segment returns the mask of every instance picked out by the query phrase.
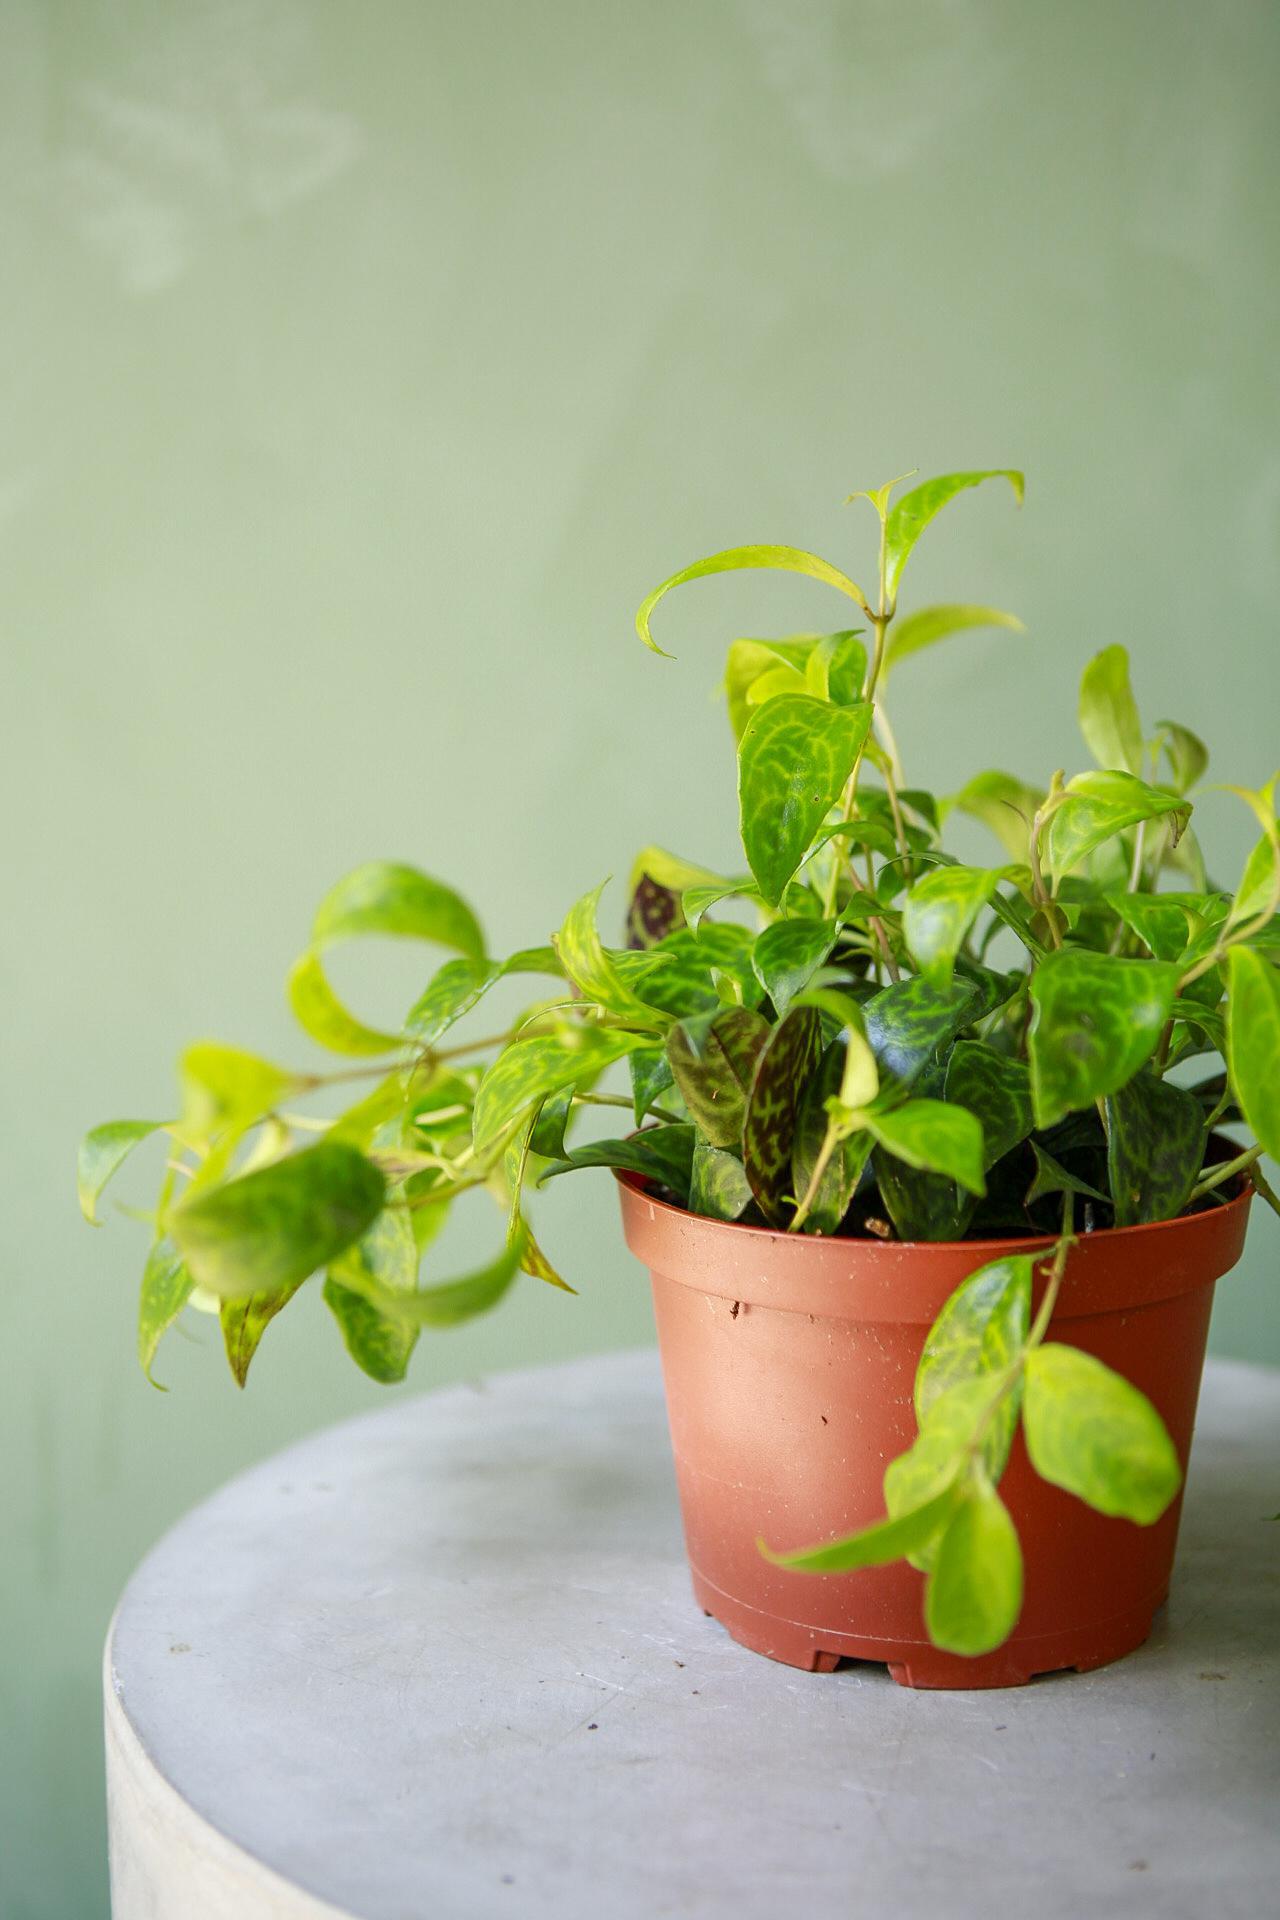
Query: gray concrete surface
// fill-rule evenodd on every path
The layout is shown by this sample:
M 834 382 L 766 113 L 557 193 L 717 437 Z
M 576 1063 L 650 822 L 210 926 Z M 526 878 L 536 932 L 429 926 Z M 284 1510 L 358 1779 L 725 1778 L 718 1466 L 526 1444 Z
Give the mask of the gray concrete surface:
M 426 1916 L 518 1916 L 523 1920 L 886 1915 L 931 1917 L 1252 1916 L 1273 1910 L 1280 1873 L 1280 1525 L 1280 1373 L 1217 1362 L 1207 1376 L 1172 1600 L 1147 1647 L 1117 1667 L 1006 1692 L 912 1694 L 872 1666 L 807 1677 L 744 1652 L 690 1602 L 654 1355 L 641 1351 L 487 1380 L 328 1429 L 237 1479 L 179 1524 L 145 1561 L 124 1594 L 107 1647 L 106 1700 L 115 1920 L 426 1920 Z

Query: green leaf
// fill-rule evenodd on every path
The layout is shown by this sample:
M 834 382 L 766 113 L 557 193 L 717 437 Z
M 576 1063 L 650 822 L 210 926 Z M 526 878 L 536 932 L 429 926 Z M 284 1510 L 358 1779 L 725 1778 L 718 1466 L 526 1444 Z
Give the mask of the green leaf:
M 704 923 L 696 930 L 686 927 L 676 929 L 648 952 L 611 953 L 610 960 L 625 988 L 649 1008 L 678 1017 L 717 1010 L 723 1003 L 714 978 L 717 973 L 729 975 L 737 984 L 747 1005 L 761 998 L 761 990 L 751 967 L 752 936 L 749 930 L 732 923 Z M 650 1011 L 647 1016 L 650 1024 L 658 1025 Z
M 407 1015 L 406 1032 L 421 1046 L 430 1047 L 459 1019 L 473 1008 L 500 976 L 503 970 L 497 963 L 461 957 L 444 962 Z
M 742 1139 L 743 1162 L 753 1193 L 768 1221 L 779 1223 L 790 1182 L 791 1151 L 800 1104 L 807 1083 L 817 1066 L 822 1050 L 821 1020 L 813 1007 L 794 1007 L 772 1031 L 759 1054 L 748 1099 Z
M 319 955 L 314 949 L 309 949 L 295 963 L 288 977 L 287 992 L 290 1006 L 296 1019 L 308 1036 L 331 1052 L 350 1057 L 374 1056 L 395 1050 L 401 1043 L 400 1036 L 367 1026 L 346 1008 L 331 987 Z
M 1089 661 L 1082 676 L 1079 700 L 1079 722 L 1084 738 L 1100 768 L 1125 770 L 1133 776 L 1141 775 L 1144 737 L 1130 682 L 1128 652 L 1122 645 L 1114 644 L 1104 648 Z
M 892 1518 L 887 1518 L 844 1538 L 788 1553 L 777 1553 L 759 1541 L 759 1551 L 772 1564 L 796 1571 L 814 1573 L 839 1573 L 888 1564 L 919 1550 L 938 1535 L 947 1523 L 955 1503 L 954 1490 L 948 1488 L 923 1505 Z
M 1227 1059 L 1232 1087 L 1254 1136 L 1272 1158 L 1280 1160 L 1280 974 L 1257 950 L 1237 944 L 1229 952 L 1229 996 L 1227 1030 Z
M 945 811 L 958 810 L 978 820 L 992 831 L 1013 859 L 1026 860 L 1032 823 L 1044 797 L 1043 792 L 1012 775 L 996 770 L 989 770 L 975 776 L 966 786 L 944 803 Z
M 420 1253 L 410 1215 L 404 1207 L 385 1207 L 362 1238 L 331 1264 L 322 1294 L 338 1325 L 349 1355 L 368 1376 L 385 1385 L 403 1380 L 418 1334 L 418 1328 L 386 1315 L 358 1289 L 362 1282 L 408 1293 L 416 1288 Z M 345 1284 L 349 1275 L 355 1285 Z
M 744 732 L 739 752 L 739 790 L 741 835 L 748 862 L 768 903 L 776 907 L 829 809 L 835 804 L 848 780 L 868 732 L 873 708 L 867 703 L 839 708 L 800 694 L 775 698 L 755 712 Z
M 312 944 L 320 948 L 361 934 L 422 939 L 452 948 L 475 960 L 485 958 L 485 939 L 471 908 L 449 887 L 411 866 L 392 862 L 372 862 L 351 871 L 326 894 L 317 911 L 312 928 Z
M 238 1387 L 245 1386 L 250 1365 L 268 1324 L 288 1303 L 303 1282 L 295 1281 L 271 1291 L 259 1291 L 243 1298 L 223 1299 L 218 1311 L 227 1359 Z
M 1093 1356 L 1066 1345 L 1049 1342 L 1034 1349 L 1027 1359 L 1023 1412 L 1025 1438 L 1031 1462 L 1041 1477 L 1075 1495 L 1102 1513 L 1149 1525 L 1159 1519 L 1176 1495 L 1183 1479 L 1175 1447 L 1158 1413 L 1142 1392 Z
M 952 473 L 926 481 L 903 496 L 888 514 L 885 525 L 886 586 L 891 600 L 895 599 L 906 561 L 924 528 L 956 495 L 989 479 L 1002 477 L 1008 480 L 1019 503 L 1023 500 L 1024 482 L 1022 473 L 1014 470 L 982 470 Z
M 402 1293 L 362 1277 L 351 1276 L 351 1282 L 387 1316 L 407 1328 L 451 1328 L 492 1309 L 505 1296 L 521 1267 L 525 1252 L 523 1234 L 518 1234 L 490 1264 L 456 1280 L 425 1289 Z
M 1048 1129 L 1072 1111 L 1088 1106 L 1125 1085 L 1153 1053 L 1172 1011 L 1179 975 L 1176 964 L 1124 959 L 1067 948 L 1050 955 L 1033 973 L 1030 991 L 1032 1017 L 1028 1033 L 1028 1052 L 1036 1125 Z
M 133 1150 L 142 1141 L 171 1123 L 145 1120 L 121 1120 L 102 1124 L 90 1130 L 81 1141 L 78 1154 L 77 1187 L 81 1211 L 89 1224 L 100 1225 L 96 1210 L 98 1201 L 109 1182 Z
M 687 1203 L 696 1135 L 693 1124 L 661 1124 L 627 1138 L 593 1142 L 554 1162 L 543 1171 L 539 1183 L 580 1168 L 606 1167 L 632 1171 L 673 1191 L 682 1205 Z
M 852 705 L 860 701 L 866 676 L 867 655 L 859 637 L 860 630 L 846 630 L 815 638 L 805 662 L 803 688 L 817 698 L 841 705 Z
M 1012 615 L 995 608 L 977 605 L 947 604 L 925 608 L 895 624 L 889 629 L 882 672 L 886 673 L 902 660 L 928 648 L 957 632 L 981 628 L 1000 627 L 1020 633 L 1026 632 L 1022 621 Z
M 884 1474 L 884 1494 L 888 1512 L 894 1516 L 919 1506 L 948 1488 L 956 1490 L 972 1458 L 978 1432 L 986 1434 L 981 1447 L 982 1458 L 993 1480 L 1003 1471 L 1011 1433 L 1010 1419 L 1003 1410 L 995 1411 L 1003 1386 L 995 1375 L 981 1375 L 952 1387 L 933 1400 L 909 1451 L 891 1461 Z M 917 1570 L 929 1572 L 936 1558 L 937 1538 L 906 1555 Z M 1016 1395 L 1013 1420 L 1016 1424 Z
M 962 1191 L 952 1179 L 922 1169 L 914 1168 L 877 1147 L 873 1155 L 872 1164 L 880 1200 L 900 1242 L 948 1242 L 964 1239 L 977 1204 L 977 1198 Z
M 1107 904 L 1148 949 L 1156 959 L 1170 961 L 1178 959 L 1187 948 L 1189 937 L 1187 913 L 1177 901 L 1167 896 L 1113 892 L 1106 895 Z
M 823 1054 L 818 1069 L 807 1084 L 800 1104 L 792 1146 L 792 1186 L 797 1198 L 806 1194 L 832 1124 L 827 1102 L 834 1099 L 852 1108 L 863 1105 L 861 1098 L 845 1098 L 842 1089 L 847 1076 L 857 1086 L 860 1068 L 868 1062 L 874 1075 L 874 1059 L 859 1031 L 850 1030 L 836 1039 Z M 836 1233 L 853 1199 L 872 1144 L 870 1133 L 858 1130 L 838 1138 L 829 1155 L 804 1224 L 804 1231 L 827 1236 Z M 872 1082 L 867 1098 L 874 1098 L 876 1087 Z
M 1162 720 L 1157 723 L 1157 740 L 1169 763 L 1171 782 L 1180 794 L 1185 794 L 1203 778 L 1209 763 L 1209 754 L 1204 744 L 1193 732 L 1176 722 Z
M 585 997 L 621 1017 L 638 1022 L 652 1030 L 660 1029 L 666 1023 L 624 984 L 600 940 L 597 925 L 597 908 L 601 893 L 608 882 L 604 881 L 578 901 L 565 918 L 556 942 L 557 950 L 565 972 Z
M 174 1241 L 199 1286 L 226 1299 L 241 1300 L 250 1295 L 274 1295 L 299 1284 L 319 1267 L 327 1264 L 363 1234 L 383 1207 L 385 1178 L 359 1151 L 345 1144 L 323 1140 L 315 1146 L 189 1198 L 174 1209 L 169 1227 Z
M 865 596 L 855 583 L 829 563 L 807 552 L 787 546 L 757 545 L 725 550 L 691 564 L 669 578 L 646 597 L 637 613 L 636 626 L 640 638 L 655 652 L 666 655 L 653 639 L 650 629 L 651 616 L 659 601 L 675 586 L 725 571 L 779 569 L 803 574 L 836 588 L 850 597 L 866 612 L 870 610 Z
M 922 975 L 936 986 L 945 986 L 951 979 L 957 955 L 976 918 L 990 900 L 1001 877 L 1001 870 L 948 865 L 935 868 L 913 884 L 903 908 L 903 934 L 908 948 Z
M 908 1166 L 940 1174 L 979 1196 L 985 1192 L 983 1172 L 983 1136 L 980 1122 L 967 1110 L 935 1099 L 914 1099 L 888 1111 L 867 1110 L 863 1122 L 881 1147 Z
M 729 1007 L 712 1014 L 701 1014 L 673 1026 L 667 1037 L 667 1056 L 676 1084 L 692 1117 L 711 1146 L 730 1148 L 740 1145 L 749 1094 L 758 1059 L 771 1034 L 768 1025 L 757 1013 L 742 1007 Z
M 1106 1100 L 1109 1179 L 1117 1227 L 1176 1218 L 1186 1204 L 1205 1155 L 1204 1114 L 1196 1097 L 1184 1089 L 1143 1070 Z
M 1016 1625 L 1024 1596 L 1022 1555 L 1016 1529 L 1007 1509 L 987 1477 L 979 1468 L 971 1476 L 939 1542 L 934 1566 L 926 1587 L 925 1620 L 931 1640 L 942 1650 L 973 1657 L 988 1653 L 1003 1643 Z
M 983 1155 L 984 1170 L 990 1168 L 1032 1131 L 1033 1123 L 1029 1069 L 1020 1061 L 997 1053 L 988 1045 L 975 1041 L 957 1041 L 948 1059 L 945 1087 L 945 1100 L 971 1111 L 982 1125 L 984 1146 Z
M 956 979 L 941 988 L 920 977 L 889 984 L 864 1005 L 863 1014 L 867 1037 L 879 1063 L 907 1084 L 914 1080 L 960 1030 L 978 1016 L 980 997 L 978 989 L 966 980 Z
M 253 1054 L 216 1042 L 203 1042 L 191 1045 L 182 1054 L 179 1072 L 182 1097 L 181 1132 L 197 1139 L 208 1140 L 220 1133 L 240 1133 L 302 1085 L 299 1077 Z
M 1247 859 L 1240 883 L 1230 909 L 1227 923 L 1230 928 L 1254 918 L 1265 909 L 1272 908 L 1280 886 L 1280 846 L 1272 835 L 1264 834 L 1255 845 Z
M 521 1114 L 548 1096 L 569 1087 L 589 1084 L 605 1067 L 646 1044 L 646 1036 L 634 1033 L 566 1024 L 560 1031 L 512 1043 L 506 1047 L 489 1068 L 477 1089 L 473 1117 L 473 1137 L 477 1158 L 483 1164 Z
M 193 1276 L 169 1242 L 162 1240 L 156 1242 L 149 1252 L 140 1290 L 137 1338 L 138 1360 L 149 1381 L 156 1386 L 151 1370 L 161 1337 L 186 1305 L 194 1286 Z
M 633 1093 L 633 1108 L 636 1125 L 640 1127 L 653 1109 L 674 1086 L 674 1078 L 665 1049 L 650 1048 L 635 1051 L 629 1057 L 628 1063 Z
M 692 1213 L 724 1221 L 738 1220 L 754 1202 L 751 1187 L 740 1158 L 730 1151 L 715 1148 L 698 1138 L 692 1159 L 688 1205 Z
M 1175 842 L 1189 820 L 1191 805 L 1168 791 L 1150 786 L 1126 772 L 1113 770 L 1079 774 L 1067 783 L 1062 800 L 1051 816 L 1044 839 L 1047 869 L 1059 879 L 1077 867 L 1093 850 L 1131 826 L 1153 818 L 1167 818 Z
M 978 1269 L 953 1292 L 927 1335 L 915 1379 L 915 1407 L 922 1430 L 942 1396 L 975 1380 L 998 1379 L 1014 1367 L 1025 1346 L 1029 1330 L 1033 1263 L 1030 1255 L 1012 1255 L 991 1262 Z M 1011 1390 L 1005 1395 L 990 1426 L 984 1461 L 994 1481 L 1004 1469 L 1017 1420 L 1019 1395 Z
M 1037 1141 L 1032 1140 L 1031 1145 L 1035 1162 L 1036 1172 L 1026 1196 L 1026 1204 L 1029 1208 L 1039 1200 L 1057 1195 L 1069 1193 L 1103 1203 L 1107 1203 L 1107 1195 L 1066 1169 L 1054 1156 Z
M 827 958 L 835 943 L 838 927 L 834 921 L 779 920 L 760 933 L 755 942 L 752 958 L 753 971 L 772 1001 L 779 1018 L 785 1014 L 795 996 L 805 988 L 814 974 Z

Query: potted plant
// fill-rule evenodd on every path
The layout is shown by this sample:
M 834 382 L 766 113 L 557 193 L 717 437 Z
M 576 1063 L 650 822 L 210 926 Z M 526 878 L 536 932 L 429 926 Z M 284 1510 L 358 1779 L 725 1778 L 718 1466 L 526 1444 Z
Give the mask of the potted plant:
M 727 876 L 652 846 L 635 861 L 622 947 L 601 939 L 597 888 L 572 907 L 550 942 L 495 960 L 473 911 L 453 889 L 413 867 L 379 862 L 347 875 L 323 901 L 288 992 L 302 1029 L 346 1063 L 332 1073 L 295 1071 L 219 1043 L 183 1053 L 177 1118 L 95 1127 L 80 1149 L 80 1197 L 87 1217 L 132 1147 L 158 1129 L 171 1141 L 142 1282 L 138 1344 L 148 1374 L 162 1333 L 189 1304 L 219 1313 L 232 1373 L 242 1385 L 265 1327 L 315 1273 L 353 1359 L 376 1381 L 400 1380 L 419 1334 L 492 1308 L 521 1271 L 563 1288 L 525 1219 L 530 1187 L 584 1166 L 615 1171 L 628 1241 L 650 1269 L 696 1597 L 748 1646 L 802 1667 L 827 1668 L 843 1655 L 882 1660 L 909 1685 L 1005 1685 L 1054 1667 L 1099 1665 L 1138 1645 L 1167 1589 L 1214 1282 L 1239 1258 L 1252 1191 L 1277 1204 L 1258 1161 L 1280 1153 L 1280 846 L 1274 788 L 1237 789 L 1261 832 L 1234 892 L 1210 881 L 1189 819 L 1208 755 L 1183 724 L 1141 725 L 1122 647 L 1106 646 L 1084 669 L 1079 721 L 1098 768 L 1037 783 L 988 769 L 943 801 L 905 778 L 884 694 L 911 656 L 964 629 L 1020 624 L 989 606 L 945 605 L 897 616 L 903 571 L 926 524 L 962 490 L 1019 473 L 966 472 L 863 494 L 879 525 L 878 588 L 870 595 L 830 563 L 790 547 L 735 548 L 683 569 L 646 599 L 636 624 L 650 647 L 655 606 L 675 585 L 734 568 L 779 568 L 810 576 L 852 600 L 860 627 L 731 644 L 726 674 L 746 868 Z M 397 1032 L 370 1028 L 339 1000 L 326 969 L 334 945 L 365 934 L 417 938 L 448 951 Z M 478 1273 L 422 1285 L 419 1266 L 454 1201 L 473 1188 L 496 1198 L 505 1222 L 499 1253 Z M 542 997 L 496 1039 L 459 1040 L 453 1029 L 501 979 L 542 975 Z M 964 863 L 944 849 L 946 829 L 963 818 L 992 830 L 996 863 Z M 579 1115 L 624 1107 L 614 1139 L 574 1139 Z M 335 1087 L 338 1111 L 316 1118 L 307 1098 Z M 1244 1122 L 1250 1144 L 1229 1145 L 1216 1129 Z M 629 1092 L 601 1091 L 625 1069 Z

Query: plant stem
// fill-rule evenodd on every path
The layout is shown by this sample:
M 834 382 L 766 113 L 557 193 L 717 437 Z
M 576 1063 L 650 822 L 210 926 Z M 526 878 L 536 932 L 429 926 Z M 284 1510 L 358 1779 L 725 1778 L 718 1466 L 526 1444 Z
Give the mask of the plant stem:
M 634 1102 L 624 1096 L 593 1093 L 574 1093 L 573 1100 L 577 1103 L 623 1108 L 634 1111 Z M 669 1109 L 654 1105 L 648 1108 L 649 1113 L 669 1123 L 681 1124 L 680 1116 Z
M 1260 1146 L 1256 1144 L 1229 1161 L 1218 1163 L 1209 1169 L 1192 1188 L 1189 1200 L 1195 1200 L 1230 1178 L 1253 1167 L 1265 1150 Z
M 787 1228 L 787 1232 L 798 1232 L 807 1218 L 816 1197 L 822 1179 L 840 1137 L 833 1123 L 829 1123 L 807 1187 Z
M 1251 1179 L 1254 1189 L 1258 1194 L 1275 1213 L 1280 1217 L 1280 1197 L 1262 1174 L 1259 1166 L 1255 1164 L 1251 1171 Z

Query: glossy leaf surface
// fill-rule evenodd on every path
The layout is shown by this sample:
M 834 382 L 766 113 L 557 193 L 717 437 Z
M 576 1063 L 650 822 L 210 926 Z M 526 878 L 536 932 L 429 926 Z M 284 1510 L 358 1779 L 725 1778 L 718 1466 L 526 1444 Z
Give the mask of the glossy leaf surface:
M 1088 855 L 1121 832 L 1146 820 L 1164 819 L 1176 840 L 1190 815 L 1190 804 L 1169 792 L 1149 785 L 1124 771 L 1102 771 L 1079 774 L 1066 784 L 1065 798 L 1051 816 L 1044 839 L 1046 869 L 1059 878 L 1077 869 Z
M 974 1115 L 963 1108 L 935 1099 L 914 1099 L 888 1111 L 868 1111 L 864 1123 L 882 1148 L 911 1167 L 940 1174 L 979 1196 L 985 1191 L 982 1127 Z
M 1227 1058 L 1232 1086 L 1254 1136 L 1272 1158 L 1280 1160 L 1280 973 L 1260 952 L 1244 946 L 1234 946 L 1229 953 L 1229 1001 L 1227 1031 Z
M 483 1163 L 498 1145 L 508 1128 L 530 1107 L 567 1087 L 589 1083 L 606 1067 L 645 1043 L 644 1035 L 607 1029 L 566 1027 L 559 1032 L 515 1042 L 500 1054 L 486 1073 L 477 1090 L 473 1113 L 473 1138 L 478 1159 Z
M 956 1034 L 975 1017 L 980 1001 L 978 990 L 967 981 L 956 979 L 946 986 L 936 986 L 919 976 L 886 986 L 863 1006 L 866 1036 L 880 1064 L 906 1083 L 912 1082 Z
M 646 597 L 636 615 L 637 632 L 646 645 L 659 654 L 666 652 L 653 639 L 650 627 L 651 616 L 660 600 L 676 586 L 721 572 L 744 570 L 785 570 L 805 575 L 837 589 L 852 599 L 866 612 L 868 604 L 862 590 L 837 568 L 811 553 L 787 546 L 757 545 L 725 550 L 693 563 L 670 577 Z
M 826 814 L 841 795 L 869 729 L 872 708 L 867 703 L 838 708 L 804 695 L 788 695 L 770 701 L 754 713 L 744 732 L 739 751 L 739 791 L 741 835 L 748 862 L 766 900 L 776 907 Z
M 696 1214 L 725 1221 L 738 1220 L 754 1202 L 751 1186 L 740 1158 L 732 1152 L 711 1147 L 700 1138 L 696 1143 L 691 1165 L 689 1200 L 690 1210 Z
M 924 978 L 941 987 L 951 980 L 957 955 L 976 919 L 990 899 L 1001 876 L 999 870 L 947 865 L 934 868 L 913 884 L 903 907 L 903 934 L 911 955 Z
M 717 1147 L 737 1147 L 741 1141 L 748 1099 L 758 1059 L 770 1036 L 769 1026 L 759 1015 L 744 1007 L 730 1007 L 713 1014 L 700 1015 L 672 1027 L 667 1039 L 667 1056 L 675 1081 L 688 1110 L 710 1145 Z
M 585 1167 L 604 1167 L 634 1172 L 673 1191 L 683 1205 L 687 1202 L 697 1129 L 691 1124 L 664 1124 L 641 1131 L 627 1138 L 593 1142 L 577 1149 L 563 1159 L 552 1163 L 542 1172 L 540 1184 L 566 1172 Z
M 1033 1117 L 1029 1070 L 1023 1062 L 995 1052 L 992 1048 L 979 1042 L 957 1041 L 948 1060 L 945 1085 L 946 1099 L 971 1111 L 983 1126 L 983 1169 L 989 1169 L 1033 1130 Z
M 752 957 L 753 970 L 770 998 L 779 1017 L 785 1014 L 796 995 L 802 991 L 830 953 L 835 943 L 838 927 L 833 921 L 780 920 L 764 930 L 756 939 Z
M 907 559 L 925 527 L 936 514 L 961 492 L 992 478 L 1004 478 L 1009 482 L 1019 503 L 1023 500 L 1024 482 L 1022 473 L 1014 470 L 972 470 L 940 476 L 923 483 L 904 495 L 888 513 L 885 524 L 886 581 L 890 598 L 895 599 Z
M 1023 1593 L 1022 1551 L 1013 1521 L 988 1477 L 979 1468 L 971 1476 L 938 1544 L 936 1558 L 926 1589 L 925 1620 L 931 1640 L 942 1650 L 973 1657 L 992 1651 L 1010 1635 L 1020 1615 Z
M 752 1190 L 767 1219 L 779 1223 L 790 1184 L 790 1161 L 797 1116 L 806 1083 L 817 1067 L 822 1047 L 821 1021 L 813 1007 L 796 1007 L 772 1031 L 758 1057 L 748 1099 L 743 1134 L 743 1161 Z
M 1099 1360 L 1071 1346 L 1051 1342 L 1035 1348 L 1027 1359 L 1023 1418 L 1028 1454 L 1041 1477 L 1075 1495 L 1102 1513 L 1149 1525 L 1162 1515 L 1181 1487 L 1181 1467 L 1171 1439 L 1155 1408 L 1139 1390 Z
M 1117 1227 L 1173 1218 L 1183 1210 L 1204 1160 L 1205 1140 L 1203 1109 L 1193 1094 L 1148 1072 L 1141 1072 L 1106 1100 L 1109 1180 Z
M 1035 972 L 1031 988 L 1032 1019 L 1028 1032 L 1028 1051 L 1035 1116 L 1039 1127 L 1051 1127 L 1071 1111 L 1088 1106 L 1125 1085 L 1153 1053 L 1171 1013 L 1178 982 L 1178 968 L 1170 963 L 1121 959 L 1079 950 L 1065 949 L 1049 956 Z
M 1084 737 L 1100 768 L 1124 770 L 1137 777 L 1142 772 L 1143 738 L 1139 715 L 1130 684 L 1128 652 L 1122 645 L 1109 645 L 1093 657 L 1083 672 L 1079 700 L 1079 723 Z

